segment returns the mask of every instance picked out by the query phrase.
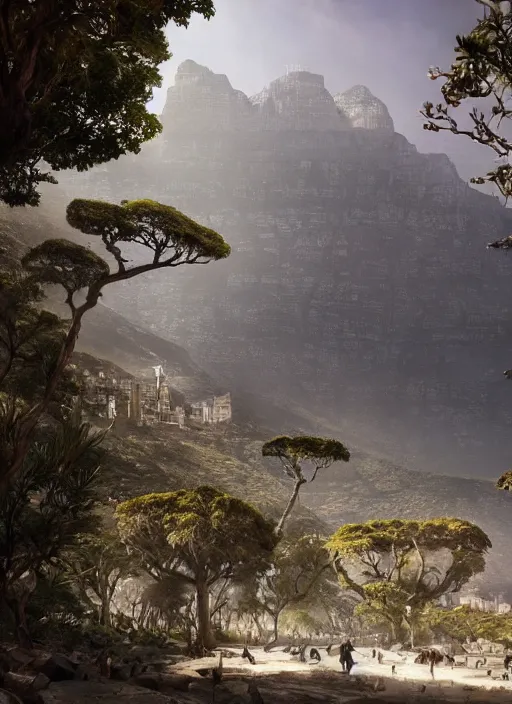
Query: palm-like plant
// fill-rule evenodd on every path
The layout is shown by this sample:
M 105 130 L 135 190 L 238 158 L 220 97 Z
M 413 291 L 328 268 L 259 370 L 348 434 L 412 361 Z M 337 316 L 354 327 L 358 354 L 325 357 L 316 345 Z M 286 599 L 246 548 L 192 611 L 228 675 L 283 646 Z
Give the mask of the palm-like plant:
M 92 512 L 96 497 L 95 490 L 104 432 L 94 432 L 89 423 L 82 421 L 80 407 L 77 403 L 60 423 L 54 422 L 43 428 L 38 439 L 32 444 L 21 471 L 5 492 L 0 494 L 0 594 L 14 616 L 20 640 L 24 643 L 30 642 L 25 612 L 28 599 L 45 568 L 58 563 L 64 550 L 73 543 L 77 535 L 91 526 Z

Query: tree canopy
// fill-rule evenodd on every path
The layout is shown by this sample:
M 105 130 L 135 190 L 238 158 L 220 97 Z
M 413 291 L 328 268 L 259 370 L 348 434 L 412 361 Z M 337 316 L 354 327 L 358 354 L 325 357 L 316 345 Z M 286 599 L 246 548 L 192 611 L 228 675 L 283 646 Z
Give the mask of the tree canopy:
M 75 168 L 82 171 L 130 152 L 137 153 L 143 143 L 158 134 L 162 128 L 156 116 L 148 112 L 146 105 L 151 100 L 153 88 L 162 85 L 158 66 L 171 57 L 164 31 L 169 22 L 186 27 L 195 12 L 208 19 L 214 15 L 213 0 L 101 0 L 40 0 L 36 3 L 23 0 L 0 0 L 0 199 L 11 205 L 35 205 L 39 202 L 38 183 L 55 181 L 50 173 L 40 166 L 43 162 L 53 170 Z
M 434 80 L 441 78 L 445 79 L 441 89 L 444 102 L 436 105 L 430 102 L 425 102 L 422 113 L 427 120 L 423 127 L 433 132 L 447 131 L 470 139 L 491 149 L 501 162 L 485 176 L 477 176 L 471 181 L 480 185 L 486 182 L 494 184 L 506 199 L 512 194 L 512 165 L 508 162 L 512 149 L 512 141 L 508 138 L 504 123 L 512 117 L 509 104 L 512 86 L 512 15 L 508 3 L 500 0 L 475 0 L 482 6 L 484 17 L 478 20 L 476 26 L 466 35 L 457 36 L 456 58 L 449 70 L 444 71 L 437 67 L 430 69 L 429 75 Z M 481 101 L 469 111 L 470 125 L 462 128 L 452 112 L 466 101 L 474 102 Z M 495 248 L 507 249 L 512 247 L 512 238 L 507 237 L 488 246 Z
M 265 519 L 255 508 L 243 501 L 211 487 L 204 486 L 196 489 L 146 495 L 124 502 L 117 507 L 116 514 L 121 537 L 131 549 L 138 553 L 148 572 L 158 579 L 170 576 L 176 576 L 193 585 L 196 590 L 199 646 L 209 648 L 213 643 L 210 620 L 209 591 L 221 579 L 236 577 L 238 571 L 247 569 L 247 565 L 251 563 L 256 571 L 270 555 L 275 545 L 274 525 Z
M 344 585 L 356 592 L 363 601 L 366 608 L 381 615 L 392 625 L 396 636 L 404 621 L 408 622 L 424 609 L 427 604 L 436 600 L 447 592 L 458 591 L 474 575 L 482 572 L 485 567 L 485 555 L 491 544 L 486 534 L 478 527 L 465 520 L 454 518 L 437 518 L 423 521 L 400 519 L 369 521 L 365 523 L 344 525 L 327 541 L 326 546 L 333 554 L 335 564 Z
M 512 614 L 497 613 L 473 610 L 467 606 L 460 606 L 452 609 L 431 609 L 427 614 L 427 620 L 428 624 L 435 635 L 447 636 L 460 643 L 464 643 L 468 640 L 475 641 L 480 638 L 494 642 L 500 642 L 508 647 L 512 646 Z
M 243 608 L 254 617 L 263 614 L 270 616 L 273 626 L 273 638 L 265 647 L 269 648 L 277 641 L 280 615 L 288 608 L 294 608 L 305 601 L 312 591 L 320 587 L 325 580 L 334 576 L 331 559 L 324 547 L 324 539 L 315 535 L 306 535 L 299 537 L 293 536 L 281 540 L 274 551 L 270 568 L 264 572 L 260 580 L 251 579 L 246 583 L 242 603 Z
M 312 436 L 278 436 L 264 443 L 262 447 L 262 456 L 278 458 L 281 462 L 286 475 L 294 480 L 294 487 L 289 501 L 276 528 L 277 535 L 282 535 L 287 520 L 296 502 L 302 485 L 315 479 L 319 470 L 324 469 L 339 461 L 349 462 L 350 452 L 342 443 L 336 440 Z M 310 463 L 313 468 L 310 479 L 306 478 L 304 463 Z

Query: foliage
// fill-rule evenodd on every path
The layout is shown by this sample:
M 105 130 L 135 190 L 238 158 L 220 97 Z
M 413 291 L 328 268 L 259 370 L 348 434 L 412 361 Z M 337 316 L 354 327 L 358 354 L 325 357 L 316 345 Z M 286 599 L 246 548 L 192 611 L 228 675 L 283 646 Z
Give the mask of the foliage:
M 106 249 L 116 260 L 118 270 L 111 272 L 105 261 L 86 247 L 64 240 L 48 240 L 30 250 L 23 258 L 22 262 L 25 272 L 23 279 L 31 295 L 20 308 L 6 302 L 5 311 L 0 308 L 0 334 L 3 326 L 8 333 L 9 327 L 20 328 L 22 332 L 27 328 L 26 319 L 39 321 L 39 328 L 32 322 L 29 329 L 41 353 L 42 332 L 51 340 L 51 357 L 45 369 L 40 396 L 25 408 L 16 407 L 9 410 L 9 433 L 13 440 L 8 446 L 9 454 L 0 446 L 3 462 L 0 468 L 0 484 L 5 485 L 20 469 L 38 423 L 53 401 L 66 373 L 81 327 L 83 316 L 98 303 L 105 286 L 158 269 L 174 267 L 185 264 L 205 263 L 228 256 L 231 249 L 217 233 L 200 225 L 173 208 L 148 200 L 128 202 L 118 205 L 97 201 L 75 200 L 68 207 L 68 221 L 83 232 L 100 236 Z M 40 302 L 42 284 L 64 287 L 72 319 L 65 326 L 54 316 L 37 312 L 36 304 Z M 125 244 L 139 245 L 148 252 L 147 262 L 129 267 L 120 247 Z M 7 302 L 12 301 L 18 280 L 6 278 Z M 24 350 L 18 346 L 12 354 L 19 356 Z M 79 303 L 77 295 L 80 290 L 86 293 Z
M 508 491 L 512 491 L 512 471 L 509 470 L 501 475 L 497 482 L 497 488 L 503 490 Z
M 73 649 L 83 643 L 83 627 L 87 620 L 87 610 L 70 583 L 66 575 L 59 570 L 45 569 L 43 574 L 38 577 L 36 587 L 30 598 L 26 610 L 27 623 L 31 637 L 37 640 L 44 640 L 45 643 L 54 642 L 65 648 Z
M 512 151 L 512 143 L 502 125 L 503 121 L 511 118 L 512 114 L 509 107 L 512 83 L 512 16 L 507 3 L 500 0 L 477 0 L 484 8 L 484 17 L 478 20 L 476 25 L 466 36 L 457 36 L 456 58 L 449 71 L 432 68 L 429 73 L 431 79 L 445 78 L 441 91 L 445 102 L 435 106 L 429 102 L 425 103 L 422 113 L 427 120 L 423 128 L 434 132 L 449 131 L 456 135 L 462 135 L 493 150 L 502 162 L 485 176 L 473 178 L 471 182 L 481 184 L 488 182 L 494 184 L 506 199 L 512 194 L 512 167 L 509 163 L 509 157 Z M 468 129 L 461 128 L 451 110 L 460 107 L 465 100 L 482 100 L 483 106 L 473 107 L 469 114 L 471 124 Z M 512 239 L 507 237 L 488 246 L 495 248 L 507 249 L 512 246 Z
M 213 488 L 205 486 L 192 490 L 183 490 L 160 494 L 150 494 L 127 501 L 117 507 L 116 515 L 121 536 L 128 546 L 139 555 L 142 563 L 150 574 L 158 580 L 170 576 L 177 577 L 195 588 L 197 599 L 198 639 L 201 647 L 209 647 L 213 641 L 211 630 L 209 606 L 209 591 L 219 580 L 236 578 L 237 574 L 251 564 L 256 571 L 275 546 L 274 525 L 265 520 L 259 512 L 247 503 Z
M 372 611 L 376 617 L 383 617 L 390 623 L 396 637 L 404 621 L 410 625 L 422 613 L 426 606 L 448 592 L 458 591 L 474 575 L 482 572 L 485 567 L 485 555 L 491 544 L 487 536 L 480 528 L 464 520 L 452 518 L 441 518 L 422 521 L 401 519 L 370 521 L 360 524 L 345 524 L 327 541 L 326 546 L 332 553 L 342 584 L 359 595 L 364 604 L 359 613 Z
M 142 594 L 140 614 L 138 618 L 139 630 L 141 625 L 146 628 L 150 629 L 154 632 L 159 626 L 163 626 L 168 633 L 172 629 L 187 638 L 187 643 L 192 644 L 192 634 L 195 630 L 196 626 L 194 615 L 194 609 L 195 591 L 190 584 L 179 575 L 169 575 L 151 583 L 144 590 Z
M 185 27 L 195 12 L 209 19 L 214 13 L 212 0 L 104 0 L 100 3 L 80 0 L 40 0 L 36 3 L 28 3 L 24 0 L 3 0 L 0 5 L 0 199 L 11 205 L 36 205 L 39 201 L 38 184 L 45 181 L 55 183 L 55 178 L 38 167 L 42 161 L 54 170 L 74 168 L 82 171 L 130 152 L 138 153 L 142 144 L 159 133 L 161 126 L 156 116 L 146 110 L 153 88 L 162 84 L 158 66 L 170 57 L 164 30 L 169 22 Z
M 311 436 L 298 436 L 294 437 L 278 436 L 267 442 L 262 446 L 262 456 L 278 458 L 281 462 L 286 475 L 294 480 L 294 487 L 289 501 L 276 528 L 276 535 L 282 536 L 286 522 L 296 502 L 302 485 L 308 482 L 304 472 L 304 462 L 313 463 L 314 469 L 310 481 L 314 481 L 319 470 L 327 468 L 335 462 L 341 461 L 348 462 L 350 458 L 350 452 L 340 441 Z
M 95 484 L 101 457 L 100 446 L 104 434 L 92 432 L 90 426 L 81 420 L 80 408 L 76 407 L 61 423 L 44 428 L 39 439 L 32 444 L 23 464 L 22 470 L 4 493 L 0 495 L 0 594 L 14 613 L 21 636 L 28 636 L 25 614 L 27 600 L 37 583 L 37 576 L 59 563 L 65 550 L 73 544 L 78 533 L 92 525 L 92 511 L 95 501 Z
M 66 556 L 66 562 L 73 582 L 77 587 L 84 602 L 97 612 L 100 625 L 107 627 L 111 627 L 111 604 L 117 587 L 120 581 L 136 574 L 138 565 L 130 555 L 116 533 L 112 531 L 103 531 L 99 534 L 89 533 L 78 535 L 75 544 Z
M 281 624 L 285 631 L 291 632 L 293 638 L 302 637 L 311 637 L 322 633 L 323 624 L 308 610 L 302 609 L 290 609 L 283 612 Z
M 273 637 L 267 648 L 274 644 L 278 638 L 279 619 L 284 610 L 306 602 L 307 597 L 320 588 L 322 582 L 332 576 L 332 567 L 330 558 L 323 546 L 325 540 L 318 536 L 311 535 L 298 538 L 293 536 L 280 541 L 274 551 L 271 567 L 257 580 L 252 579 L 246 583 L 239 610 L 250 614 L 255 620 L 265 614 L 271 618 L 273 625 Z
M 464 642 L 468 639 L 474 641 L 480 638 L 494 642 L 502 643 L 508 647 L 512 647 L 512 614 L 478 611 L 465 606 L 452 609 L 430 609 L 427 615 L 430 628 L 437 635 L 446 636 L 460 643 Z

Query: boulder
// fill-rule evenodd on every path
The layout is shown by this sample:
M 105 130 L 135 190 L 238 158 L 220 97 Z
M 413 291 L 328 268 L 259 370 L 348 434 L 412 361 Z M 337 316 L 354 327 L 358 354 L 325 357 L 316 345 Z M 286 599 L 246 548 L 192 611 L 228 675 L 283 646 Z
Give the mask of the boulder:
M 23 704 L 22 700 L 16 695 L 12 693 L 2 689 L 0 689 L 0 704 Z
M 36 672 L 40 672 L 47 676 L 51 682 L 56 682 L 79 679 L 83 679 L 83 677 L 78 669 L 78 664 L 66 656 L 59 654 L 54 654 L 40 658 L 33 662 L 32 667 Z
M 40 673 L 35 676 L 32 674 L 23 674 L 10 672 L 5 674 L 3 684 L 6 689 L 20 697 L 25 704 L 39 704 L 40 700 L 39 693 L 50 685 L 50 679 L 45 675 Z
M 118 681 L 128 681 L 133 675 L 134 671 L 136 668 L 136 663 L 112 663 L 110 671 L 110 679 Z
M 26 667 L 32 663 L 37 659 L 38 655 L 36 651 L 25 649 L 18 647 L 15 647 L 8 649 L 7 654 L 11 670 L 15 672 Z
M 197 678 L 197 672 L 192 676 L 185 674 L 145 673 L 131 679 L 131 681 L 134 685 L 152 690 L 171 694 L 175 691 L 188 691 L 190 683 Z

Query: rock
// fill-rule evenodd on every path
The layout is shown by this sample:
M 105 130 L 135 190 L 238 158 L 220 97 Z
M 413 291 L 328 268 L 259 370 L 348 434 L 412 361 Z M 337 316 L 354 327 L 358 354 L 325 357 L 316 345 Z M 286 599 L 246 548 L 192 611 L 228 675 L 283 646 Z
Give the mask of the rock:
M 23 704 L 22 700 L 15 694 L 0 688 L 0 704 Z
M 49 686 L 50 682 L 49 678 L 45 674 L 40 673 L 35 676 L 31 673 L 30 675 L 11 672 L 5 674 L 3 683 L 5 688 L 19 696 L 25 704 L 37 704 L 39 701 L 39 692 L 45 689 Z
M 7 652 L 12 672 L 21 669 L 34 662 L 38 656 L 36 651 L 25 649 L 18 647 L 9 648 Z
M 385 104 L 373 95 L 366 86 L 358 85 L 345 92 L 334 96 L 334 101 L 339 111 L 341 116 L 345 118 L 351 127 L 372 130 L 379 130 L 391 133 L 394 133 L 394 125 L 391 117 Z
M 249 689 L 248 683 L 243 680 L 230 680 L 221 684 L 218 688 L 230 692 L 235 695 L 244 695 L 248 693 Z
M 180 643 L 176 641 L 167 641 L 164 647 L 166 654 L 178 656 L 183 656 L 186 648 L 186 645 Z
M 112 663 L 110 671 L 111 672 L 110 677 L 112 680 L 123 681 L 128 681 L 132 677 L 135 667 L 135 663 L 126 663 L 116 664 Z
M 48 656 L 44 659 L 36 660 L 32 665 L 35 671 L 40 672 L 47 676 L 51 682 L 56 682 L 68 680 L 83 679 L 78 669 L 78 664 L 66 656 L 58 654 Z
M 68 682 L 52 683 L 46 691 L 41 692 L 41 700 L 43 704 L 91 704 L 97 702 L 103 704 L 181 704 L 175 698 L 123 683 L 118 683 L 109 681 L 105 682 Z
M 172 691 L 188 691 L 190 683 L 198 677 L 196 672 L 193 676 L 185 674 L 153 674 L 145 673 L 131 679 L 131 683 L 137 686 L 164 693 L 172 693 Z
M 351 127 L 350 122 L 340 115 L 332 95 L 325 88 L 323 76 L 299 69 L 289 72 L 285 75 L 271 82 L 269 86 L 257 95 L 251 98 L 251 102 L 257 109 L 261 129 L 268 130 L 291 130 L 340 131 Z

